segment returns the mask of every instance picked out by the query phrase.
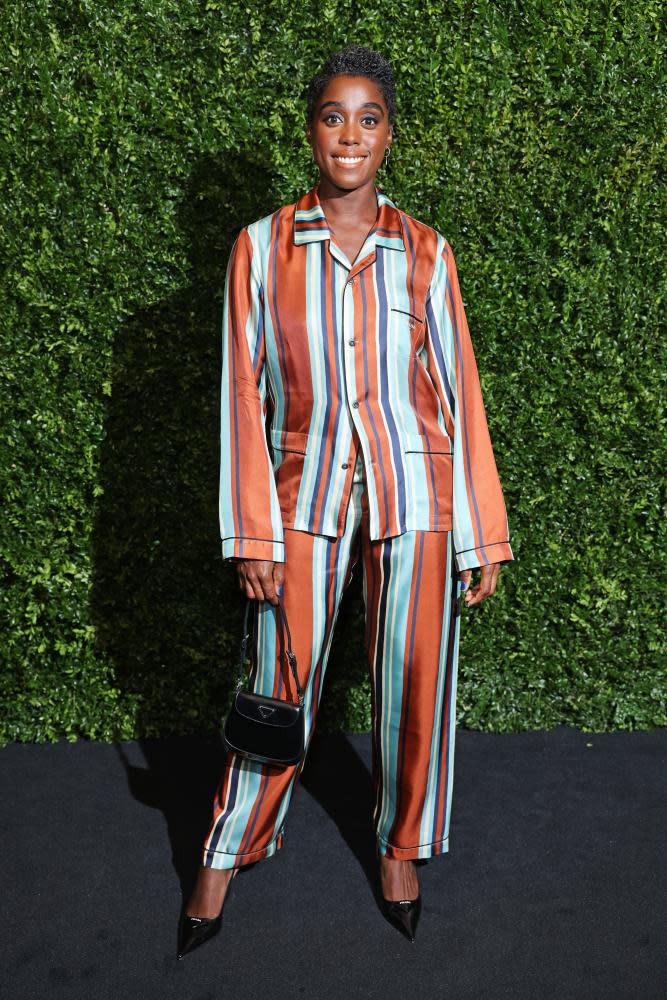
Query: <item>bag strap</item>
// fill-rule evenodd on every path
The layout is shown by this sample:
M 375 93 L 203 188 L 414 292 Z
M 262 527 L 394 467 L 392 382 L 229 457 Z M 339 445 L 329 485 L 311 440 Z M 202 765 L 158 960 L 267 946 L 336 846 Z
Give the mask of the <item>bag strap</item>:
M 293 675 L 299 702 L 302 706 L 304 701 L 304 693 L 298 678 L 296 657 L 292 650 L 291 641 L 291 636 L 282 598 L 279 594 L 278 605 L 273 605 L 276 615 L 280 614 L 283 628 L 280 632 L 281 653 L 285 652 Z M 250 608 L 256 602 L 256 598 L 248 598 L 245 609 L 243 627 L 243 631 L 240 648 L 239 671 L 237 690 L 242 687 L 244 676 L 244 664 L 248 642 L 251 637 L 253 629 L 248 626 Z M 283 630 L 287 632 L 288 648 L 284 651 Z

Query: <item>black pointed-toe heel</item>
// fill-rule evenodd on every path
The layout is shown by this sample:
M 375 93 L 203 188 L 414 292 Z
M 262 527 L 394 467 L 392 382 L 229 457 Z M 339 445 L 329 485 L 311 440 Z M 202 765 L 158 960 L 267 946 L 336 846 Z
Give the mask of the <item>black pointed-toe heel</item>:
M 380 888 L 380 894 L 383 914 L 390 923 L 401 931 L 411 942 L 415 941 L 416 931 L 422 907 L 422 898 L 419 890 L 416 899 L 389 900 L 384 897 Z M 381 856 L 378 847 L 375 852 L 380 862 Z M 419 862 L 413 861 L 413 865 Z
M 399 900 L 388 900 L 382 896 L 382 907 L 385 917 L 414 943 L 417 926 L 421 912 L 422 902 L 421 892 L 415 899 Z
M 224 907 L 231 890 L 231 883 L 238 869 L 234 869 L 228 885 L 220 912 L 216 917 L 208 918 L 187 915 L 185 911 L 186 904 L 184 904 L 179 921 L 177 959 L 181 960 L 185 955 L 201 945 L 218 933 L 221 927 Z

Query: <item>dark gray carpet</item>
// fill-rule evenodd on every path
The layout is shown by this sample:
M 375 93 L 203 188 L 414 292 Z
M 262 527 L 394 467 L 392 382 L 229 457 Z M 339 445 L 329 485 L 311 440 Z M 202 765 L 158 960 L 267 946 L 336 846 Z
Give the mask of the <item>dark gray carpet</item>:
M 219 767 L 219 744 L 213 739 L 171 739 L 109 745 L 88 742 L 8 746 L 0 751 L 2 782 L 2 992 L 12 1000 L 74 998 L 90 1000 L 197 1000 L 300 997 L 464 1000 L 490 998 L 649 1000 L 665 996 L 665 831 L 664 788 L 666 731 L 590 735 L 563 727 L 552 731 L 507 735 L 458 731 L 450 852 L 418 868 L 425 906 L 414 945 L 383 921 L 375 899 L 375 867 L 369 823 L 369 736 L 316 736 L 304 776 L 290 807 L 283 852 L 243 870 L 236 878 L 226 906 L 222 934 L 177 964 L 174 956 L 181 891 L 189 891 Z

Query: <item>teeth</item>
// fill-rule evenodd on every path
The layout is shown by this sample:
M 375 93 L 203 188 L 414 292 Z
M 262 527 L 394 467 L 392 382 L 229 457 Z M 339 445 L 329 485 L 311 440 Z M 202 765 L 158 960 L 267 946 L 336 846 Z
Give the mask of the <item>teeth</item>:
M 343 162 L 350 163 L 354 163 L 361 162 L 366 156 L 357 156 L 353 157 L 343 156 L 337 155 L 339 156 L 334 156 L 334 158 Z

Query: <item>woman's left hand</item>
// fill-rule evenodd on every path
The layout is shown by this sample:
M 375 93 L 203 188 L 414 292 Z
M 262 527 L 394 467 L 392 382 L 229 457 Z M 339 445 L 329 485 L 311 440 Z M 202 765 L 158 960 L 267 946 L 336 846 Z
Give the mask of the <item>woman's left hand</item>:
M 466 606 L 470 607 L 478 604 L 486 598 L 494 594 L 501 565 L 500 563 L 492 563 L 481 567 L 480 574 L 480 581 L 470 587 L 473 569 L 469 569 L 459 572 L 459 579 L 469 586 L 464 592 L 464 599 Z

